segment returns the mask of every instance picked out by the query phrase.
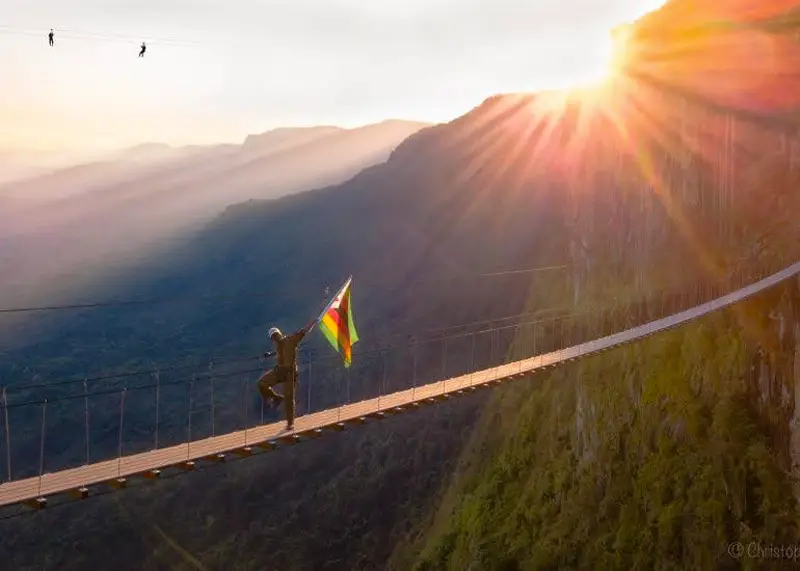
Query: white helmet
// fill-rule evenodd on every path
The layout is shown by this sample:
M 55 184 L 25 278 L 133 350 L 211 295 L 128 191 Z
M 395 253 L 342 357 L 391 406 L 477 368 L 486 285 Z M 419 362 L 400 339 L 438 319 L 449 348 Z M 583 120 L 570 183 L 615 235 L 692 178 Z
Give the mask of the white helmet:
M 282 336 L 282 334 L 280 330 L 276 327 L 271 327 L 268 332 L 268 337 L 271 338 L 275 335 Z

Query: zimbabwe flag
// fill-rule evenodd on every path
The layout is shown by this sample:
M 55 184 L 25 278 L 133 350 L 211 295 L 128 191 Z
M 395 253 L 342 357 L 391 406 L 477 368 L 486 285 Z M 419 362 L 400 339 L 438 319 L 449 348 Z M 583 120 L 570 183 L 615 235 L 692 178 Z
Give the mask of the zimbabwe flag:
M 321 331 L 334 348 L 342 354 L 345 367 L 349 368 L 352 358 L 352 347 L 359 339 L 354 325 L 351 302 L 351 289 L 352 277 L 350 277 L 319 317 L 318 321 Z

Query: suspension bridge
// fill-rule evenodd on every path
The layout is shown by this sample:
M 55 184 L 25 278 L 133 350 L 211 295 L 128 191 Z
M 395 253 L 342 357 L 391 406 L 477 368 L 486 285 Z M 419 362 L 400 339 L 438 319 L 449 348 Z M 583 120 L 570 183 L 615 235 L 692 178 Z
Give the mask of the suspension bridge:
M 359 385 L 366 398 L 354 398 L 350 376 L 346 385 L 346 396 L 332 403 L 327 393 L 313 402 L 310 379 L 313 363 L 309 364 L 300 379 L 308 384 L 304 414 L 299 414 L 292 431 L 284 430 L 284 421 L 266 422 L 262 405 L 261 419 L 248 419 L 247 395 L 255 391 L 247 377 L 233 392 L 233 402 L 242 403 L 238 429 L 226 430 L 225 425 L 231 425 L 231 406 L 225 406 L 222 387 L 214 382 L 231 373 L 209 374 L 206 394 L 208 421 L 204 430 L 192 429 L 192 387 L 199 382 L 197 377 L 176 384 L 189 387 L 186 431 L 179 442 L 163 446 L 165 438 L 163 419 L 159 433 L 159 404 L 168 383 L 89 393 L 84 382 L 85 393 L 21 403 L 10 403 L 5 389 L 2 396 L 6 482 L 0 485 L 0 507 L 40 509 L 48 506 L 50 497 L 72 501 L 127 487 L 129 482 L 158 478 L 168 472 L 179 473 L 232 458 L 242 458 L 376 420 L 509 381 L 525 378 L 561 365 L 641 340 L 736 304 L 799 275 L 800 261 L 780 269 L 772 268 L 746 275 L 738 274 L 721 282 L 662 295 L 655 304 L 651 299 L 643 312 L 626 313 L 623 320 L 589 319 L 584 315 L 569 324 L 563 319 L 541 320 L 508 326 L 514 338 L 509 350 L 516 360 L 481 368 L 475 343 L 483 332 L 450 335 L 441 339 L 439 379 L 419 380 L 416 345 L 412 355 L 413 371 L 395 374 L 411 382 L 395 391 L 387 380 L 387 354 L 381 351 L 382 367 L 369 367 Z M 69 414 L 74 426 L 85 425 L 85 456 L 72 467 L 63 457 L 59 467 L 50 470 L 45 444 L 55 437 L 64 446 L 76 439 L 76 434 L 61 425 L 47 431 L 47 411 L 60 406 L 61 415 Z M 155 441 L 125 446 L 126 412 L 134 415 L 141 430 L 142 412 L 153 408 L 140 398 L 137 405 L 132 405 L 134 392 L 155 392 Z M 90 454 L 91 435 L 90 416 L 90 398 L 103 399 L 98 410 L 105 415 L 104 430 L 105 452 Z M 23 447 L 26 459 L 38 455 L 38 473 L 31 475 L 22 470 L 17 476 L 12 469 L 12 451 Z M 116 450 L 109 452 L 109 424 L 117 427 Z M 14 438 L 14 411 L 20 412 L 20 438 Z M 38 434 L 33 433 L 31 417 L 41 418 Z M 453 375 L 453 355 L 457 356 L 459 372 Z M 494 351 L 496 335 L 501 328 L 490 329 Z M 62 408 L 76 402 L 78 409 Z M 113 423 L 108 422 L 109 415 L 117 415 Z M 253 371 L 235 372 L 240 377 Z M 53 456 L 65 455 L 55 449 Z M 31 406 L 41 415 L 31 414 Z M 461 350 L 452 349 L 460 342 Z M 118 407 L 108 405 L 118 401 Z

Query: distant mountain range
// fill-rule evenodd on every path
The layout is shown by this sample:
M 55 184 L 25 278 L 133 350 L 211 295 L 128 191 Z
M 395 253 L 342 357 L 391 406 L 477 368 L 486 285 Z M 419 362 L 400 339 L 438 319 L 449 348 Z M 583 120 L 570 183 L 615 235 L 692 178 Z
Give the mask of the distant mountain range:
M 52 171 L 65 168 L 79 163 L 92 161 L 97 159 L 97 154 L 86 152 L 75 152 L 23 149 L 8 149 L 0 148 L 0 188 L 8 184 L 29 178 L 40 176 Z
M 12 196 L 35 204 L 76 195 L 123 193 L 128 197 L 136 196 L 139 184 L 147 184 L 147 193 L 178 191 L 191 184 L 211 185 L 222 181 L 231 187 L 230 176 L 247 185 L 246 190 L 234 185 L 223 193 L 226 199 L 270 198 L 299 189 L 329 183 L 325 178 L 328 173 L 340 172 L 346 178 L 365 166 L 382 161 L 404 138 L 429 124 L 409 121 L 388 120 L 383 122 L 352 129 L 333 127 L 281 128 L 247 137 L 242 144 L 196 145 L 173 147 L 164 144 L 148 143 L 106 155 L 100 160 L 75 164 L 0 187 L 0 196 Z M 15 156 L 0 154 L 0 160 L 11 161 Z M 303 172 L 295 173 L 292 169 L 301 163 Z
M 364 168 L 383 161 L 402 140 L 426 126 L 422 123 L 392 120 L 354 129 L 332 127 L 286 128 L 248 137 L 241 145 L 192 146 L 175 148 L 157 144 L 140 145 L 104 159 L 57 170 L 0 188 L 0 258 L 11 271 L 0 277 L 0 299 L 14 297 L 14 292 L 25 292 L 31 282 L 50 282 L 56 275 L 100 269 L 130 255 L 146 255 L 146 247 L 179 238 L 183 233 L 220 212 L 228 205 L 250 199 L 271 198 L 345 180 Z

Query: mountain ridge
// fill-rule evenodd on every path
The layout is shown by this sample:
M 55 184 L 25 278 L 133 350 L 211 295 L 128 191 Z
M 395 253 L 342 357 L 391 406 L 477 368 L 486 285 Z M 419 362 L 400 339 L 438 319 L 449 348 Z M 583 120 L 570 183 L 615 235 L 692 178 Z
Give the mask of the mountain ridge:
M 226 146 L 220 149 L 194 149 L 179 160 L 154 161 L 144 168 L 137 162 L 106 162 L 78 166 L 23 184 L 13 184 L 13 192 L 0 193 L 5 207 L 0 213 L 0 253 L 11 265 L 33 273 L 15 275 L 15 281 L 52 282 L 56 271 L 104 271 L 103 266 L 135 254 L 137 248 L 158 248 L 203 223 L 232 203 L 255 197 L 269 197 L 345 180 L 371 164 L 382 161 L 401 140 L 419 127 L 419 123 L 386 122 L 350 130 L 340 130 L 261 153 L 254 147 L 241 153 Z M 9 295 L 30 299 L 33 294 L 23 287 L 6 294 L 6 303 L 12 304 Z M 41 191 L 41 199 L 35 199 L 36 190 Z

